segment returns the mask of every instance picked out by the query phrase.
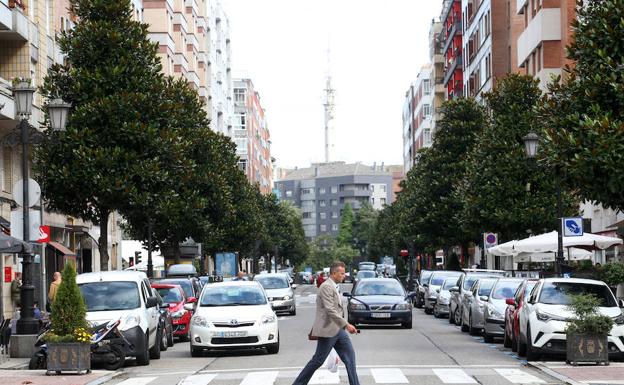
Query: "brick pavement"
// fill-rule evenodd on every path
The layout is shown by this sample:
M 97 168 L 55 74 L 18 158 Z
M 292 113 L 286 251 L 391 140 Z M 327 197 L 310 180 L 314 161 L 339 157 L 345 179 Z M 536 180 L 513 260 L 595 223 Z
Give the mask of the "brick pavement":
M 559 362 L 540 362 L 538 363 L 532 363 L 532 365 L 572 385 L 585 384 L 613 384 L 624 385 L 624 363 L 611 363 L 607 366 L 603 365 L 581 365 L 575 366 L 563 364 Z
M 47 375 L 45 370 L 13 370 L 9 369 L 3 370 L 0 369 L 0 384 L 5 385 L 56 385 L 60 384 L 67 385 L 97 385 L 102 384 L 120 373 L 121 372 L 99 371 L 93 371 L 92 373 L 83 375 L 73 374 Z

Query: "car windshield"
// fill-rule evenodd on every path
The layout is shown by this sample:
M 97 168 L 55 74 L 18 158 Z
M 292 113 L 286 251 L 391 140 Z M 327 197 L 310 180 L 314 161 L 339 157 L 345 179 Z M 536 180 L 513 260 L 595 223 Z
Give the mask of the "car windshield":
M 227 306 L 250 305 L 262 305 L 267 303 L 266 298 L 263 292 L 259 287 L 253 286 L 217 286 L 215 287 L 208 287 L 204 291 L 201 298 L 200 306 Z
M 516 291 L 520 285 L 521 285 L 522 281 L 507 281 L 499 280 L 493 290 L 492 298 L 497 299 L 502 299 L 513 298 Z
M 478 292 L 478 296 L 489 296 L 491 292 L 491 290 L 495 282 L 495 280 L 491 279 L 482 279 L 480 282 Z
M 463 284 L 463 289 L 466 290 L 470 290 L 470 289 L 475 282 L 480 278 L 476 276 L 467 276 L 464 281 Z
M 360 270 L 375 270 L 376 266 L 373 264 L 363 264 L 359 266 L 360 268 Z
M 176 288 L 156 288 L 156 290 L 160 295 L 165 303 L 178 303 L 183 301 L 184 300 L 182 295 L 178 289 Z
M 120 282 L 100 282 L 84 283 L 79 285 L 80 290 L 85 302 L 88 312 L 136 309 L 141 306 L 138 285 L 134 282 L 122 281 Z
M 258 282 L 266 289 L 279 289 L 288 288 L 290 285 L 284 277 L 268 276 L 270 277 L 257 277 L 253 279 Z
M 388 281 L 384 282 L 380 281 L 363 281 L 357 285 L 354 295 L 359 296 L 381 295 L 396 296 L 404 296 L 404 291 L 401 285 L 398 281 Z
M 457 285 L 457 279 L 455 278 L 447 278 L 444 282 L 443 287 L 442 285 L 442 290 L 448 290 Z
M 422 271 L 420 276 L 420 280 L 419 280 L 421 284 L 427 283 L 433 272 L 429 271 Z
M 164 283 L 180 285 L 182 288 L 184 292 L 186 297 L 193 297 L 193 290 L 192 285 L 190 280 L 186 279 L 181 279 L 177 280 L 173 279 L 167 279 L 159 281 L 156 282 Z
M 617 306 L 614 298 L 610 290 L 606 285 L 582 283 L 564 282 L 546 282 L 542 288 L 538 302 L 545 304 L 566 305 L 570 305 L 572 295 L 592 295 L 599 299 L 601 307 L 613 307 Z
M 430 281 L 430 285 L 434 285 L 438 286 L 442 285 L 447 278 L 450 278 L 448 277 L 453 275 L 451 274 L 435 274 L 431 277 Z M 457 277 L 459 276 L 458 274 Z
M 376 275 L 375 271 L 370 270 L 366 270 L 362 271 L 362 270 L 357 273 L 357 278 L 375 278 L 376 276 Z

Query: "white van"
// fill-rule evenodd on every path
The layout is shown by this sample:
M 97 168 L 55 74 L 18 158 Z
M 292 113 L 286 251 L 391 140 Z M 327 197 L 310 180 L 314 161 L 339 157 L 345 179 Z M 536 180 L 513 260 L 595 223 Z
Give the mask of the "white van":
M 80 289 L 87 308 L 87 320 L 93 325 L 98 325 L 118 318 L 122 320 L 119 329 L 125 337 L 133 346 L 126 352 L 126 356 L 135 356 L 138 365 L 148 365 L 150 358 L 156 359 L 160 358 L 160 343 L 163 331 L 159 325 L 160 314 L 156 298 L 153 292 L 149 281 L 145 273 L 134 271 L 107 271 L 81 274 L 77 276 L 76 281 Z

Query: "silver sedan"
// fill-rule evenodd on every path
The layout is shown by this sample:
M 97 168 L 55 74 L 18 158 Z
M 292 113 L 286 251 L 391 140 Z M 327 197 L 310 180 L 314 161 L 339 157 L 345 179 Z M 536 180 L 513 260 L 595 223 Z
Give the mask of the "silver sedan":
M 485 304 L 489 298 L 491 290 L 498 278 L 479 278 L 473 285 L 471 289 L 471 295 L 464 297 L 465 301 L 462 304 L 463 309 L 462 314 L 462 331 L 468 331 L 472 335 L 478 335 L 484 326 L 484 310 Z

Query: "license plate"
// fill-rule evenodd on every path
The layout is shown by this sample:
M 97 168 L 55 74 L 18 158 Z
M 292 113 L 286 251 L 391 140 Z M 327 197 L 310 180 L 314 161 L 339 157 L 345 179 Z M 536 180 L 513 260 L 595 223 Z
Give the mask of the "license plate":
M 389 313 L 371 313 L 371 317 L 374 318 L 390 318 L 391 316 L 391 314 Z
M 217 336 L 220 337 L 225 338 L 229 338 L 246 337 L 247 335 L 247 331 L 227 331 L 225 332 L 219 332 Z

